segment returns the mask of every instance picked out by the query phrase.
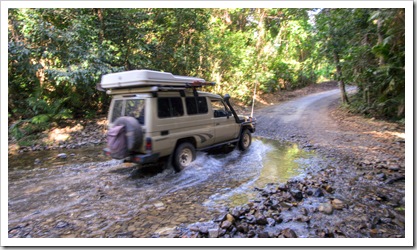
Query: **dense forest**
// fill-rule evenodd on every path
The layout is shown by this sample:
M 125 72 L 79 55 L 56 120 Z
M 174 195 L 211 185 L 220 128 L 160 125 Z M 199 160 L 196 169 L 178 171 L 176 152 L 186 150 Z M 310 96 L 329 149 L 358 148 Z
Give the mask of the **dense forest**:
M 204 9 L 107 9 L 8 9 L 8 115 L 13 135 L 19 137 L 48 128 L 51 123 L 70 118 L 91 118 L 106 112 L 109 104 L 109 96 L 95 89 L 103 74 L 136 69 L 149 69 L 201 77 L 217 83 L 213 91 L 223 94 L 227 92 L 245 102 L 250 103 L 255 82 L 262 93 L 270 93 L 297 88 L 327 80 L 336 80 L 343 91 L 345 84 L 358 86 L 357 95 L 348 98 L 342 90 L 341 98 L 347 107 L 368 116 L 404 121 L 405 102 L 405 9 Z

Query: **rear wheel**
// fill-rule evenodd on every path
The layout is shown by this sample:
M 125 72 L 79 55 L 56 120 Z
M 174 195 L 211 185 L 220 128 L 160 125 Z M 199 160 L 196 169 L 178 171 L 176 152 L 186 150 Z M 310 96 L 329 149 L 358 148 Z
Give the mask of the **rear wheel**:
M 239 150 L 244 151 L 246 151 L 249 147 L 251 144 L 251 134 L 249 130 L 247 129 L 245 129 L 242 133 L 238 144 L 239 148 Z
M 193 161 L 195 160 L 196 156 L 196 152 L 194 147 L 191 143 L 185 142 L 187 143 L 181 143 L 176 149 L 174 153 L 173 161 L 173 165 L 174 169 L 178 172 L 182 170 L 186 167 Z

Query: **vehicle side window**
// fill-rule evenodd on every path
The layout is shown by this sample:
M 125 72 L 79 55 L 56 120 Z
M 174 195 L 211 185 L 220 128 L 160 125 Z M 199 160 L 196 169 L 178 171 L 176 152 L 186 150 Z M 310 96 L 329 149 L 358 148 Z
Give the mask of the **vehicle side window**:
M 220 117 L 226 117 L 230 115 L 228 110 L 227 108 L 221 100 L 213 99 L 211 102 L 213 110 L 213 114 L 215 118 Z
M 208 112 L 208 108 L 207 101 L 205 97 L 187 97 L 186 100 L 187 113 L 190 115 L 201 114 L 207 113 Z
M 184 112 L 182 100 L 181 98 L 170 98 L 171 103 L 171 107 L 172 115 L 173 116 L 175 117 L 184 115 Z
M 176 117 L 184 115 L 184 111 L 182 101 L 180 97 L 175 97 L 171 98 L 158 98 L 158 116 L 159 118 L 163 118 Z
M 113 122 L 119 117 L 122 115 L 123 101 L 124 100 L 115 100 L 113 108 L 113 114 L 112 112 L 111 122 Z

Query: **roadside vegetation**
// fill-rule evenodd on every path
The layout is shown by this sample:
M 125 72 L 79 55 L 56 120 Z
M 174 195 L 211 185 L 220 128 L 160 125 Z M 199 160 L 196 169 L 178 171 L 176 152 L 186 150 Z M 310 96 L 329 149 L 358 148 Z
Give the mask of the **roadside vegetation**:
M 106 114 L 110 99 L 105 93 L 95 89 L 103 74 L 128 70 L 141 69 L 161 70 L 180 75 L 198 76 L 218 83 L 211 91 L 222 94 L 228 93 L 247 104 L 251 103 L 255 83 L 260 94 L 272 94 L 287 90 L 293 90 L 328 80 L 337 80 L 342 91 L 341 100 L 350 110 L 369 116 L 403 122 L 405 113 L 405 39 L 404 9 L 170 9 L 9 9 L 8 18 L 8 114 L 10 135 L 17 139 L 34 137 L 38 133 L 69 119 L 89 119 Z M 345 84 L 355 85 L 359 88 L 356 95 L 348 98 L 344 90 Z

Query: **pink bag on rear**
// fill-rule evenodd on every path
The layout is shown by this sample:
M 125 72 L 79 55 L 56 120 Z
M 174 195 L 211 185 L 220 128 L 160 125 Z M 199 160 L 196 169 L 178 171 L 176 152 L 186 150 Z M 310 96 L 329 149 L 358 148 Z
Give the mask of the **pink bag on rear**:
M 110 150 L 111 154 L 111 157 L 115 159 L 123 159 L 127 157 L 128 155 L 125 132 L 125 126 L 123 125 L 121 126 L 115 126 L 110 129 L 109 129 L 107 137 L 107 145 Z

